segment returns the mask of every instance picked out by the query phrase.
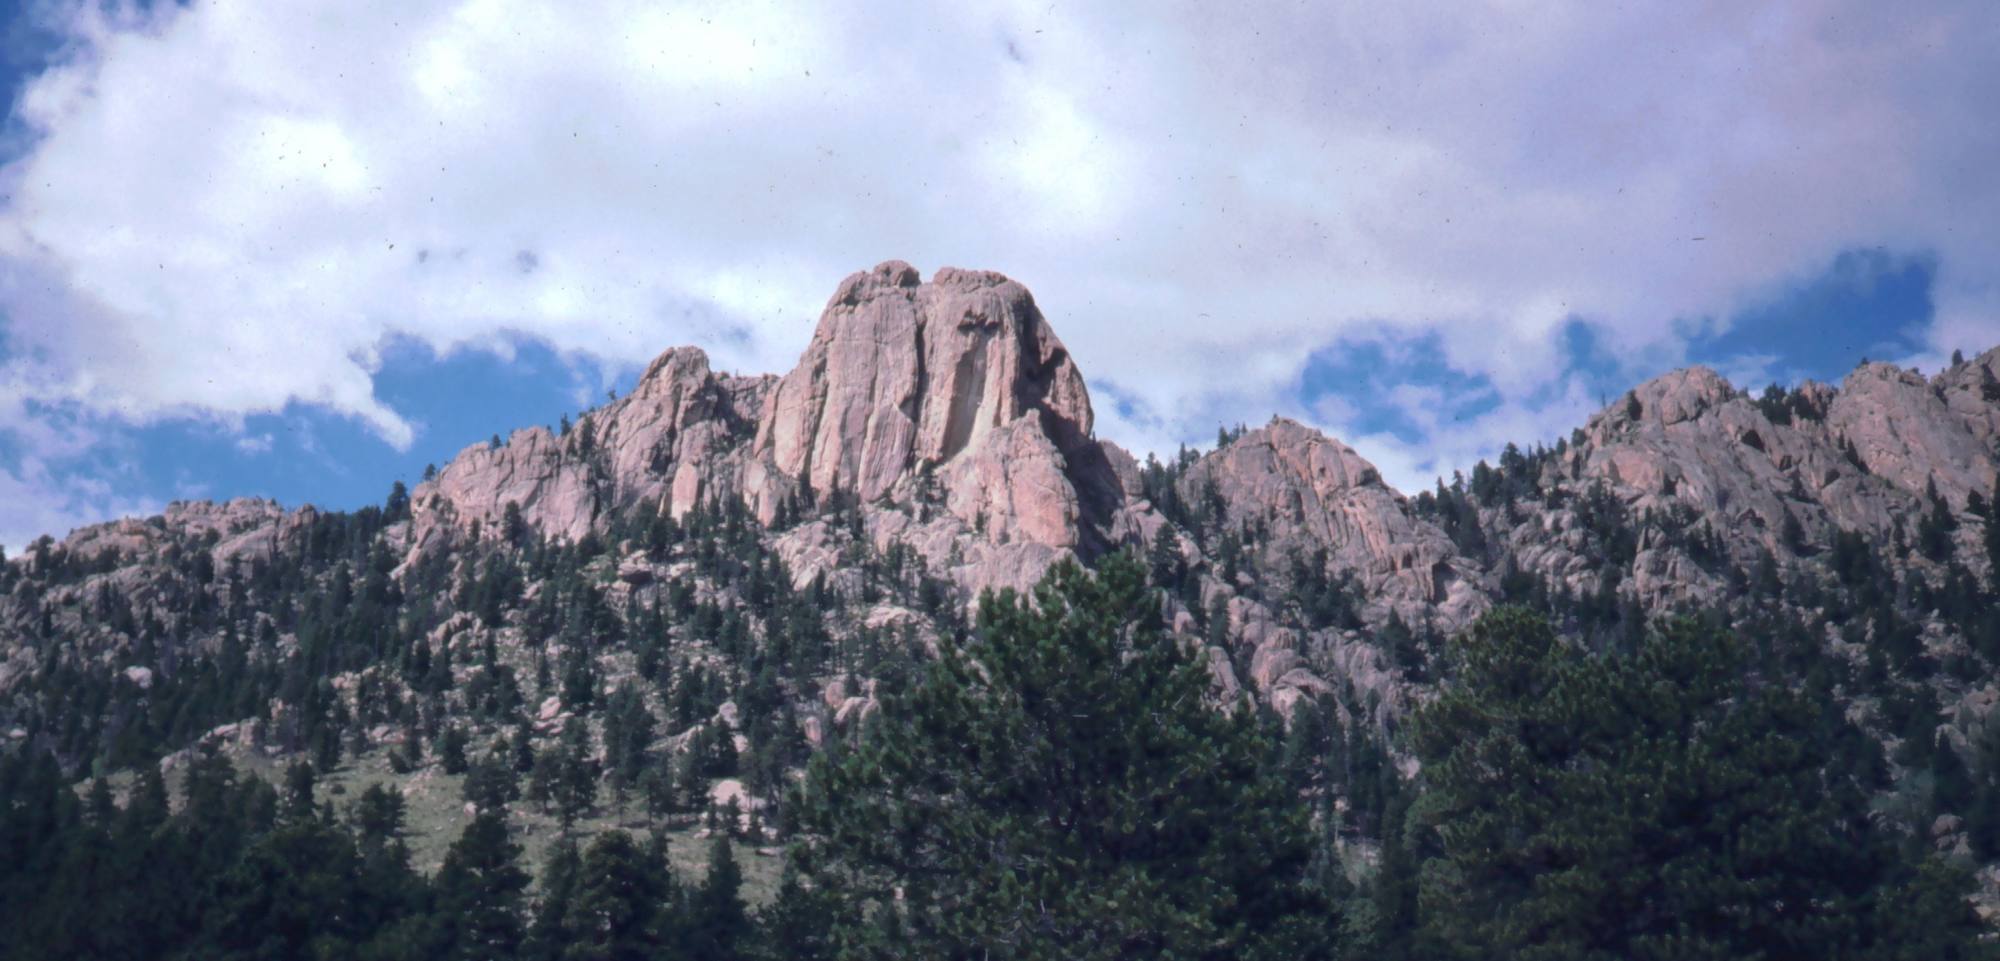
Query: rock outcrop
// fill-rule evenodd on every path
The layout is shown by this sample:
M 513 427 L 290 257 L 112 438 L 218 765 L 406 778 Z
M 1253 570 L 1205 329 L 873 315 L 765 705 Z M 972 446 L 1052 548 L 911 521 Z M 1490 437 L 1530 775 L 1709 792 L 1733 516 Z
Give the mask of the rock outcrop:
M 1260 585 L 1230 580 L 1206 545 L 1153 509 L 1132 456 L 1094 438 L 1086 383 L 1025 287 L 996 273 L 944 269 L 926 283 L 911 265 L 892 260 L 840 282 L 797 365 L 779 378 L 717 375 L 698 349 L 672 349 L 653 363 L 632 393 L 584 416 L 564 434 L 530 427 L 497 446 L 476 443 L 414 492 L 409 555 L 445 549 L 472 533 L 501 536 L 512 504 L 520 523 L 572 541 L 633 510 L 681 516 L 698 504 L 739 497 L 772 530 L 769 544 L 801 586 L 819 580 L 852 590 L 847 539 L 856 534 L 878 554 L 904 548 L 969 599 L 985 588 L 1028 588 L 1059 558 L 1165 542 L 1185 556 L 1201 586 L 1186 628 L 1220 603 L 1247 658 L 1230 673 L 1280 702 L 1320 694 L 1328 677 L 1353 683 L 1393 705 L 1405 699 L 1396 672 L 1352 630 L 1292 624 Z M 1649 609 L 1709 603 L 1760 563 L 1794 568 L 1824 553 L 1839 531 L 1861 531 L 1883 544 L 1908 540 L 1935 492 L 1957 512 L 1993 486 L 2000 429 L 2000 350 L 1928 378 L 1881 363 L 1859 366 L 1839 388 L 1809 382 L 1774 403 L 1753 398 L 1704 367 L 1675 371 L 1642 385 L 1591 419 L 1562 449 L 1532 463 L 1532 484 L 1476 511 L 1477 544 L 1447 531 L 1392 488 L 1349 446 L 1281 418 L 1193 462 L 1176 481 L 1181 502 L 1210 504 L 1215 530 L 1233 530 L 1253 554 L 1254 577 L 1284 579 L 1303 561 L 1346 584 L 1366 630 L 1395 621 L 1426 632 L 1454 632 L 1495 602 L 1504 579 L 1524 572 L 1573 596 L 1614 594 Z M 1969 529 L 1959 533 L 1967 566 L 1984 570 Z M 1607 530 L 1636 530 L 1634 544 L 1608 543 Z M 641 564 L 619 576 L 643 584 L 655 576 Z M 834 503 L 859 513 L 845 522 L 824 513 Z
M 945 268 L 926 284 L 908 264 L 892 261 L 848 278 L 838 287 L 797 367 L 780 378 L 718 376 L 696 348 L 671 349 L 652 364 L 631 394 L 586 415 L 561 436 L 541 426 L 515 432 L 504 444 L 473 444 L 413 494 L 412 551 L 442 549 L 477 526 L 484 537 L 502 533 L 511 503 L 522 523 L 573 542 L 628 510 L 658 510 L 678 518 L 699 503 L 740 496 L 768 526 L 787 510 L 846 496 L 867 505 L 878 546 L 903 541 L 970 593 L 986 587 L 1026 587 L 1059 557 L 1102 550 L 1126 497 L 1108 456 L 1091 436 L 1092 414 L 1084 380 L 1024 287 L 996 273 Z M 778 548 L 803 581 L 829 571 L 836 558 L 808 530 L 783 536 Z
M 1924 495 L 1932 483 L 1947 501 L 1962 508 L 1970 492 L 1991 493 L 1995 476 L 1995 418 L 2000 416 L 2000 408 L 1986 395 L 1998 356 L 1990 351 L 1976 361 L 1953 368 L 1933 381 L 1913 371 L 1882 363 L 1863 364 L 1847 376 L 1829 406 L 1825 423 L 1832 432 L 1847 439 L 1865 469 L 1908 495 Z
M 1464 558 L 1438 526 L 1413 514 L 1406 499 L 1383 482 L 1378 470 L 1347 445 L 1289 419 L 1275 418 L 1267 426 L 1251 431 L 1198 461 L 1181 480 L 1183 501 L 1214 500 L 1231 528 L 1257 528 L 1262 570 L 1284 571 L 1293 557 L 1307 562 L 1319 557 L 1332 574 L 1349 576 L 1364 603 L 1365 619 L 1378 622 L 1394 612 L 1409 624 L 1433 623 L 1454 631 L 1486 608 L 1486 587 L 1478 562 Z
M 745 492 L 767 522 L 776 512 L 778 499 L 802 491 L 814 499 L 845 492 L 867 503 L 909 500 L 913 479 L 942 486 L 946 510 L 1001 540 L 1019 539 L 1059 549 L 1079 546 L 1083 521 L 1078 482 L 1103 487 L 1105 479 L 1073 477 L 1084 466 L 1102 464 L 1091 437 L 1092 414 L 1084 381 L 1024 287 L 996 273 L 943 269 L 927 284 L 910 265 L 893 260 L 844 280 L 831 300 L 801 361 L 773 390 L 758 424 L 753 457 L 768 465 L 767 486 Z
M 706 354 L 696 348 L 675 348 L 654 360 L 631 393 L 585 416 L 560 436 L 542 426 L 516 430 L 504 443 L 479 442 L 467 448 L 412 494 L 413 546 L 419 551 L 439 548 L 477 523 L 485 534 L 501 533 L 511 503 L 524 524 L 573 541 L 603 524 L 613 512 L 638 508 L 679 516 L 701 501 L 737 492 L 757 412 L 776 380 L 771 377 L 737 377 L 711 372 Z
M 672 772 L 643 782 L 649 806 L 733 802 L 747 818 L 765 803 L 742 785 L 782 786 L 811 748 L 831 747 L 890 714 L 945 645 L 984 646 L 966 609 L 984 589 L 1029 589 L 1057 562 L 1135 548 L 1152 578 L 1141 603 L 1208 672 L 1209 690 L 1177 709 L 1273 712 L 1287 724 L 1284 774 L 1351 846 L 1395 825 L 1392 780 L 1416 773 L 1401 724 L 1441 687 L 1466 679 L 1447 639 L 1501 601 L 1531 604 L 1578 650 L 1619 650 L 1656 615 L 1684 608 L 1737 628 L 1746 644 L 1724 669 L 1750 671 L 1758 689 L 1807 689 L 1826 734 L 1885 829 L 1972 858 L 1977 791 L 1942 809 L 1947 758 L 1988 765 L 2000 726 L 2000 576 L 2000 348 L 1928 377 L 1886 364 L 1861 364 L 1841 382 L 1749 395 L 1707 368 L 1680 369 L 1637 386 L 1551 448 L 1506 449 L 1495 465 L 1406 499 L 1354 448 L 1282 417 L 1164 464 L 1095 439 L 1086 382 L 1024 287 L 997 274 L 944 269 L 926 284 L 908 264 L 890 262 L 842 281 L 796 367 L 779 377 L 720 374 L 692 347 L 660 354 L 628 394 L 570 420 L 473 445 L 386 508 L 330 512 L 257 500 L 172 503 L 159 516 L 93 525 L 0 562 L 0 752 L 46 751 L 74 776 L 161 750 L 168 769 L 212 748 L 257 761 L 327 753 L 398 776 L 414 800 L 458 785 L 435 777 L 455 742 L 503 746 L 506 759 L 563 758 L 580 731 L 616 773 Z M 530 804 L 510 814 L 529 827 L 551 823 Z M 2000 860 L 1979 869 L 2000 904 Z
M 1596 534 L 1607 511 L 1640 528 L 1630 565 L 1632 598 L 1646 608 L 1710 602 L 1723 589 L 1732 568 L 1752 571 L 1767 560 L 1781 567 L 1807 564 L 1826 551 L 1838 531 L 1861 533 L 1874 545 L 1910 544 L 1935 494 L 1957 515 L 1994 489 L 2000 434 L 2000 350 L 1928 377 L 1886 364 L 1861 364 L 1836 387 L 1810 381 L 1776 399 L 1754 399 L 1705 367 L 1678 370 L 1649 381 L 1592 418 L 1565 449 L 1543 461 L 1535 481 L 1539 503 L 1487 506 L 1482 519 L 1507 562 L 1579 594 L 1597 590 L 1605 575 L 1607 547 Z M 1953 553 L 1971 570 L 1987 567 L 1968 525 L 1960 525 Z

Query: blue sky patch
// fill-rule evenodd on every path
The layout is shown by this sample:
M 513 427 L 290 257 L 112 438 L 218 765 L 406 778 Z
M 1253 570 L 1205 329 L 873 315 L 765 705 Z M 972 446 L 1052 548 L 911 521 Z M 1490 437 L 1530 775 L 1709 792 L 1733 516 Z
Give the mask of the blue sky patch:
M 1438 335 L 1428 334 L 1405 340 L 1341 340 L 1310 355 L 1301 378 L 1300 397 L 1308 409 L 1326 410 L 1329 399 L 1353 415 L 1344 419 L 1346 428 L 1365 434 L 1389 434 L 1410 443 L 1420 442 L 1429 432 L 1424 415 L 1444 420 L 1475 418 L 1499 405 L 1499 396 L 1487 378 L 1454 370 L 1442 361 L 1443 351 Z M 1420 415 L 1420 408 L 1402 400 L 1419 396 L 1435 396 L 1438 404 Z
M 1788 287 L 1733 317 L 1724 332 L 1695 337 L 1688 352 L 1693 361 L 1728 369 L 1744 358 L 1773 357 L 1772 374 L 1788 383 L 1808 378 L 1835 383 L 1863 359 L 1898 360 L 1918 352 L 1923 346 L 1922 334 L 1935 313 L 1931 293 L 1938 268 L 1934 257 L 1872 248 L 1843 251 L 1820 274 Z M 1981 350 L 1993 345 L 1967 344 L 1967 350 Z M 1738 384 L 1753 390 L 1763 384 Z
M 440 357 L 423 344 L 400 341 L 385 350 L 375 381 L 377 396 L 417 426 L 410 450 L 398 451 L 361 422 L 311 405 L 293 404 L 279 412 L 246 417 L 240 429 L 219 421 L 180 419 L 144 426 L 106 426 L 104 440 L 88 454 L 53 466 L 58 477 L 85 477 L 106 481 L 130 496 L 162 502 L 182 498 L 272 497 L 288 505 L 310 503 L 339 510 L 381 502 L 395 479 L 415 485 L 427 464 L 443 465 L 469 444 L 538 424 L 554 428 L 561 417 L 602 405 L 611 389 L 622 395 L 636 382 L 639 370 L 605 371 L 589 360 L 566 358 L 536 340 L 510 342 L 503 351 L 461 349 Z M 21 451 L 17 438 L 0 430 L 0 468 L 18 468 Z M 75 416 L 43 407 L 34 410 L 44 418 L 75 421 Z

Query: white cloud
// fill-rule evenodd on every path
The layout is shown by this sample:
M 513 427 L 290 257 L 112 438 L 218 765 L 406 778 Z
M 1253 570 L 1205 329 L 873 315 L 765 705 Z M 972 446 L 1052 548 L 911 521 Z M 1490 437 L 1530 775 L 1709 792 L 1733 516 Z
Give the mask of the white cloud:
M 76 476 L 54 470 L 50 465 L 81 456 L 106 445 L 110 440 L 61 412 L 33 409 L 18 385 L 0 381 L 0 425 L 7 425 L 0 438 L 14 443 L 12 462 L 0 462 L 0 548 L 10 556 L 18 555 L 35 539 L 45 534 L 60 537 L 77 527 L 119 516 L 157 513 L 161 506 L 154 500 L 124 493 L 113 477 Z
M 1553 394 L 1533 402 L 1511 399 L 1469 417 L 1448 419 L 1437 416 L 1438 398 L 1415 390 L 1398 398 L 1397 405 L 1408 419 L 1423 426 L 1421 438 L 1413 440 L 1395 433 L 1358 428 L 1356 419 L 1333 416 L 1307 419 L 1327 432 L 1344 439 L 1377 466 L 1386 482 L 1409 495 L 1430 489 L 1440 477 L 1448 479 L 1454 470 L 1465 470 L 1480 459 L 1489 458 L 1509 441 L 1526 448 L 1555 442 L 1583 423 L 1602 406 L 1605 399 L 1593 396 L 1581 377 L 1564 377 Z
M 0 548 L 9 557 L 18 556 L 37 538 L 46 533 L 59 538 L 75 528 L 119 515 L 158 513 L 159 507 L 151 502 L 116 497 L 99 484 L 91 484 L 90 489 L 78 490 L 74 481 L 58 482 L 37 464 L 20 474 L 0 467 L 0 504 L 8 505 L 0 511 Z
M 1106 412 L 1102 432 L 1145 450 L 1298 406 L 1294 384 L 1310 351 L 1356 331 L 1434 332 L 1449 364 L 1491 378 L 1503 402 L 1473 423 L 1434 423 L 1422 444 L 1356 437 L 1393 478 L 1460 463 L 1517 427 L 1545 433 L 1594 399 L 1526 402 L 1562 373 L 1557 331 L 1572 314 L 1591 320 L 1615 358 L 1678 358 L 1687 320 L 1718 316 L 1860 244 L 1938 255 L 1936 350 L 1999 341 L 2000 127 L 1989 120 L 2000 77 L 2000 18 L 1987 3 L 1568 5 L 1492 3 L 1075 9 L 1038 3 L 834 4 L 338 0 L 218 0 L 142 14 L 78 2 L 65 16 L 75 55 L 28 86 L 15 108 L 39 139 L 0 175 L 0 305 L 11 319 L 8 377 L 47 401 L 130 422 L 193 414 L 229 420 L 303 401 L 347 413 L 403 446 L 417 428 L 373 393 L 374 358 L 389 337 L 414 336 L 442 352 L 526 335 L 615 365 L 638 362 L 675 343 L 702 343 L 724 368 L 785 369 L 838 277 L 886 258 L 1001 269 L 1030 284 L 1088 375 L 1136 404 L 1130 417 Z

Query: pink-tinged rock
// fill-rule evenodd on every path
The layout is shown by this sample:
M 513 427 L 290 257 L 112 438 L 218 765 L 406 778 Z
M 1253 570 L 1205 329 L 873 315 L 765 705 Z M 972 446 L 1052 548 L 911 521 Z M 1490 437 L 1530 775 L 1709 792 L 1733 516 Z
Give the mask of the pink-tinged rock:
M 738 491 L 743 457 L 752 434 L 751 420 L 776 378 L 719 376 L 710 370 L 706 355 L 696 348 L 674 348 L 654 360 L 631 393 L 577 419 L 569 433 L 559 437 L 542 426 L 514 432 L 504 444 L 477 443 L 465 449 L 431 481 L 418 485 L 412 496 L 412 543 L 418 551 L 440 545 L 478 521 L 484 537 L 500 534 L 509 502 L 516 504 L 523 522 L 552 537 L 578 540 L 620 510 L 653 509 L 680 516 L 702 502 Z
M 864 502 L 878 501 L 911 475 L 948 464 L 1034 411 L 1051 449 L 1060 452 L 1090 446 L 1091 412 L 1083 380 L 1024 287 L 995 273 L 944 269 L 927 285 L 908 264 L 892 261 L 846 279 L 833 296 L 802 359 L 771 393 L 758 428 L 754 455 L 769 463 L 773 475 L 803 483 L 819 496 L 835 491 L 855 492 Z M 774 512 L 773 490 L 751 492 L 762 513 Z
M 1996 428 L 2000 426 L 2000 378 L 1993 374 L 2000 352 L 1991 352 L 1930 379 L 1888 364 L 1862 364 L 1837 389 L 1814 381 L 1801 384 L 1776 421 L 1748 396 L 1705 367 L 1674 371 L 1641 385 L 1591 419 L 1575 446 L 1547 462 L 1539 478 L 1546 502 L 1518 506 L 1512 518 L 1493 508 L 1484 513 L 1522 567 L 1576 592 L 1594 590 L 1604 557 L 1575 510 L 1577 500 L 1600 488 L 1610 494 L 1634 522 L 1648 514 L 1712 534 L 1733 565 L 1750 571 L 1767 555 L 1782 565 L 1816 562 L 1839 530 L 1861 532 L 1885 544 L 1912 531 L 1928 505 L 1922 496 L 1930 483 L 1960 512 L 1972 491 L 1989 492 L 1994 477 Z M 1705 602 L 1728 585 L 1720 567 L 1659 535 L 1657 522 L 1641 542 L 1625 589 L 1645 607 Z M 1960 559 L 1975 570 L 1983 570 L 1974 524 L 1959 525 Z M 1788 527 L 1803 539 L 1788 544 Z
M 1111 473 L 1116 480 L 1119 491 L 1125 500 L 1137 500 L 1143 497 L 1144 489 L 1138 461 L 1129 451 L 1109 440 L 1099 440 L 1098 446 Z
M 838 676 L 826 681 L 822 691 L 822 701 L 829 710 L 837 710 L 852 694 L 852 682 L 847 676 Z
M 1052 547 L 1073 548 L 1079 543 L 1079 501 L 1077 491 L 1067 478 L 1065 458 L 1050 440 L 1044 411 L 1030 410 L 1009 423 L 993 428 L 979 445 L 947 465 L 940 473 L 947 508 L 960 519 L 1002 544 L 1019 539 Z
M 510 502 L 526 525 L 552 537 L 576 541 L 624 511 L 660 510 L 678 518 L 700 503 L 740 494 L 767 524 L 787 505 L 840 492 L 858 495 L 867 506 L 869 535 L 879 548 L 902 539 L 971 595 L 987 587 L 1028 587 L 1056 560 L 1122 543 L 1140 543 L 1149 513 L 1128 505 L 1139 479 L 1130 456 L 1091 439 L 1092 416 L 1084 381 L 1024 287 L 995 273 L 944 269 L 927 284 L 907 265 L 892 261 L 842 282 L 797 367 L 782 378 L 717 376 L 698 349 L 670 349 L 651 365 L 632 393 L 578 419 L 565 437 L 539 427 L 517 432 L 503 445 L 474 444 L 412 493 L 412 520 L 402 538 L 411 557 L 449 549 L 476 531 L 487 539 L 502 534 Z M 780 534 L 773 545 L 800 583 L 839 575 L 840 545 L 810 523 Z M 617 571 L 627 584 L 640 584 L 647 573 L 636 565 Z
M 1879 362 L 1856 367 L 1844 380 L 1828 411 L 1827 426 L 1850 442 L 1869 472 L 1918 497 L 1933 483 L 1947 501 L 1962 508 L 1968 493 L 1977 489 L 1983 497 L 1992 492 L 1995 473 L 1992 425 L 1997 406 L 1971 387 L 1970 377 L 1959 376 L 1956 403 L 1950 402 L 1949 373 L 1934 384 L 1915 372 Z
M 875 714 L 879 707 L 879 703 L 873 696 L 867 697 L 850 697 L 843 701 L 835 711 L 833 719 L 835 726 L 844 729 L 857 722 L 864 722 Z
M 1287 571 L 1292 554 L 1309 559 L 1324 550 L 1332 572 L 1352 574 L 1371 620 L 1385 620 L 1392 610 L 1413 624 L 1432 614 L 1447 629 L 1464 624 L 1487 607 L 1478 565 L 1460 556 L 1448 537 L 1431 522 L 1415 516 L 1404 498 L 1384 484 L 1377 470 L 1351 448 L 1315 430 L 1281 417 L 1200 459 L 1181 480 L 1181 496 L 1189 503 L 1200 503 L 1212 493 L 1218 497 L 1228 525 L 1240 529 L 1261 524 L 1266 571 Z
M 1206 650 L 1209 671 L 1218 701 L 1225 705 L 1233 706 L 1241 695 L 1242 688 L 1227 652 L 1221 648 L 1210 646 Z
M 650 584 L 659 579 L 659 571 L 656 565 L 652 564 L 641 557 L 630 557 L 621 562 L 618 568 L 618 578 L 625 583 L 636 586 Z

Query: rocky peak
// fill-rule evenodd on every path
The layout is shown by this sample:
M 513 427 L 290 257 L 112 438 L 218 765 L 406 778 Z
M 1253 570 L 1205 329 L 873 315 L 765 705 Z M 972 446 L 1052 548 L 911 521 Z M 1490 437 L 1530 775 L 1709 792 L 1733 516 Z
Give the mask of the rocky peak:
M 1307 560 L 1323 552 L 1330 573 L 1352 575 L 1369 620 L 1385 620 L 1392 611 L 1413 625 L 1433 621 L 1444 627 L 1457 627 L 1486 607 L 1476 563 L 1460 556 L 1448 536 L 1432 523 L 1414 515 L 1406 499 L 1384 483 L 1377 468 L 1347 445 L 1294 421 L 1275 417 L 1268 425 L 1249 432 L 1197 461 L 1183 478 L 1183 499 L 1190 503 L 1215 502 L 1230 527 L 1260 529 L 1265 570 L 1285 570 L 1294 555 Z
M 851 494 L 869 507 L 869 536 L 881 546 L 900 541 L 971 593 L 987 587 L 1027 587 L 1057 558 L 1100 549 L 1132 530 L 1125 489 L 1110 454 L 1091 437 L 1092 413 L 1084 380 L 1025 287 L 997 273 L 944 268 L 927 284 L 909 264 L 893 260 L 847 278 L 836 288 L 798 365 L 775 384 L 760 416 L 742 492 L 761 518 L 770 521 L 787 499 L 819 501 L 831 494 Z M 780 538 L 778 548 L 799 577 L 824 568 L 830 556 L 809 526 Z
M 1630 429 L 1643 423 L 1665 427 L 1693 420 L 1705 413 L 1737 399 L 1739 395 L 1729 382 L 1710 368 L 1698 365 L 1666 373 L 1634 388 L 1623 402 L 1611 405 L 1592 418 L 1588 430 L 1595 434 L 1607 434 Z
M 1145 503 L 1132 459 L 1092 437 L 1092 411 L 1083 378 L 1025 287 L 997 273 L 943 268 L 927 282 L 912 265 L 894 260 L 845 278 L 833 293 L 797 366 L 779 378 L 718 375 L 700 350 L 679 347 L 656 358 L 631 394 L 584 416 L 566 437 L 535 427 L 498 446 L 475 444 L 413 494 L 412 548 L 447 545 L 474 527 L 498 531 L 510 501 L 530 526 L 574 540 L 626 510 L 660 510 L 678 516 L 700 502 L 741 495 L 766 523 L 793 505 L 844 495 L 865 505 L 867 534 L 879 550 L 902 542 L 966 590 L 1031 584 L 1053 559 L 1125 543 L 1157 543 L 1164 520 Z M 2000 443 L 2000 350 L 1926 378 L 1888 364 L 1862 365 L 1838 387 L 1806 383 L 1775 405 L 1742 392 L 1706 366 L 1677 370 L 1640 385 L 1589 420 L 1579 444 L 1536 463 L 1531 497 L 1481 505 L 1480 535 L 1454 520 L 1450 536 L 1382 482 L 1377 470 L 1349 446 L 1282 417 L 1203 458 L 1181 478 L 1186 503 L 1212 497 L 1226 524 L 1253 531 L 1264 570 L 1288 570 L 1292 556 L 1323 557 L 1330 573 L 1351 577 L 1370 621 L 1398 616 L 1448 629 L 1478 613 L 1503 575 L 1523 569 L 1580 594 L 1597 590 L 1607 545 L 1596 541 L 1611 509 L 1641 530 L 1625 588 L 1646 605 L 1698 598 L 1768 555 L 1785 565 L 1821 554 L 1837 530 L 1863 531 L 1888 540 L 1915 530 L 1929 486 L 1961 512 L 1973 491 L 1991 491 Z M 801 577 L 838 567 L 837 539 L 804 528 L 773 543 Z
M 504 443 L 477 442 L 464 449 L 431 480 L 419 485 L 412 494 L 413 546 L 420 551 L 442 545 L 477 521 L 483 532 L 498 532 L 511 502 L 524 522 L 552 535 L 576 540 L 599 525 L 610 511 L 643 507 L 680 515 L 701 500 L 734 491 L 756 412 L 775 379 L 768 377 L 736 377 L 711 371 L 706 353 L 688 346 L 669 350 L 653 361 L 631 393 L 583 416 L 563 436 L 539 426 L 514 431 Z
M 1705 367 L 1674 371 L 1639 386 L 1592 418 L 1579 443 L 1542 463 L 1535 485 L 1544 503 L 1539 511 L 1487 511 L 1487 524 L 1514 562 L 1578 593 L 1595 589 L 1608 548 L 1589 533 L 1609 504 L 1640 528 L 1629 588 L 1644 606 L 1701 601 L 1723 588 L 1728 564 L 1749 571 L 1768 556 L 1782 565 L 1815 563 L 1838 531 L 1862 532 L 1881 545 L 1908 541 L 1931 506 L 1925 495 L 1933 487 L 1952 509 L 1963 512 L 1971 493 L 1992 491 L 2000 423 L 2000 381 L 1992 370 L 2000 355 L 1991 352 L 1931 378 L 1890 364 L 1861 364 L 1837 387 L 1810 381 L 1778 397 L 1753 399 Z M 1953 551 L 1974 571 L 1986 565 L 1962 526 Z
M 944 269 L 927 285 L 907 263 L 891 261 L 841 282 L 798 365 L 777 384 L 758 427 L 755 455 L 816 494 L 848 490 L 871 502 L 884 496 L 913 473 L 939 468 L 1008 428 L 1029 430 L 1065 454 L 1089 444 L 1092 417 L 1084 381 L 1024 287 L 996 273 Z
M 1092 415 L 1084 380 L 1024 287 L 997 273 L 945 268 L 926 284 L 910 264 L 892 261 L 846 278 L 835 291 L 798 366 L 782 377 L 734 377 L 713 372 L 697 348 L 671 349 L 652 362 L 631 393 L 579 418 L 566 435 L 531 427 L 501 444 L 475 443 L 413 493 L 412 549 L 423 551 L 445 546 L 478 526 L 482 534 L 502 530 L 510 502 L 526 525 L 575 541 L 625 510 L 659 510 L 678 517 L 697 504 L 739 495 L 769 524 L 786 506 L 847 493 L 868 506 L 877 541 L 904 541 L 967 588 L 1029 584 L 1057 556 L 1102 547 L 1128 496 L 1109 455 L 1091 436 Z M 786 553 L 803 575 L 826 566 L 808 531 Z

